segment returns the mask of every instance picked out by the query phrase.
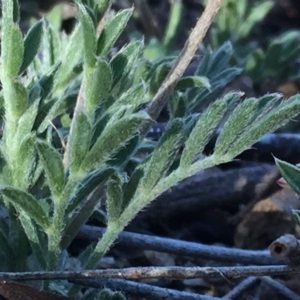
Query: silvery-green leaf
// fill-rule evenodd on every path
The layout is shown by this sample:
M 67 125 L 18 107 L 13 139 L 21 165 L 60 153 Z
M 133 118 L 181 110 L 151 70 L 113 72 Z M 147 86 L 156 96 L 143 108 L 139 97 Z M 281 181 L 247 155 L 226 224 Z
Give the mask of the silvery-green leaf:
M 2 28 L 1 51 L 1 64 L 2 74 L 10 78 L 11 78 L 17 75 L 22 64 L 24 47 L 23 42 L 22 34 L 20 30 L 17 25 L 13 23 L 13 14 L 14 6 L 13 1 L 6 1 L 2 3 L 2 9 L 3 17 L 2 22 L 3 26 Z M 5 84 L 5 81 L 1 83 Z
M 19 187 L 26 189 L 30 187 L 32 177 L 35 170 L 35 162 L 36 158 L 35 155 L 34 139 L 35 135 L 32 133 L 27 133 L 26 135 L 21 137 L 19 141 L 18 150 L 18 154 L 16 158 L 15 157 L 17 164 L 14 168 L 14 174 L 13 172 L 14 181 L 19 183 Z
M 95 111 L 101 100 L 103 100 L 107 96 L 112 84 L 112 77 L 113 75 L 109 65 L 107 62 L 101 59 L 98 59 L 95 65 L 91 68 L 86 71 L 85 86 L 85 106 L 89 115 L 93 115 Z
M 106 199 L 107 207 L 108 218 L 108 222 L 113 222 L 117 220 L 120 216 L 122 212 L 123 193 L 122 186 L 124 182 L 124 181 L 120 174 L 114 174 L 110 179 L 107 186 L 107 195 Z
M 196 74 L 200 76 L 205 76 L 209 78 L 209 79 L 215 74 L 217 74 L 225 69 L 231 56 L 233 52 L 233 50 L 232 46 L 230 42 L 225 42 L 223 45 L 216 50 L 214 52 L 210 50 L 206 52 L 201 61 L 196 71 Z
M 88 153 L 85 159 L 82 163 L 82 168 L 86 170 L 90 170 L 102 164 L 104 164 L 114 156 L 120 148 L 124 146 L 128 140 L 130 140 L 137 131 L 142 123 L 150 117 L 145 113 L 138 113 L 132 115 L 126 116 L 116 122 L 104 130 L 104 131 L 101 135 L 97 140 L 94 145 Z
M 190 135 L 185 143 L 185 147 L 181 156 L 180 167 L 183 168 L 187 168 L 197 159 L 197 155 L 202 153 L 205 147 L 209 141 L 211 137 L 227 110 L 228 102 L 223 99 L 216 101 L 209 106 L 200 116 Z
M 125 9 L 121 10 L 107 22 L 104 28 L 99 37 L 97 44 L 97 55 L 106 55 L 117 39 L 123 31 L 125 28 L 127 23 L 131 16 L 133 12 L 133 11 L 132 7 L 131 9 Z
M 194 87 L 204 87 L 208 89 L 210 89 L 210 84 L 208 78 L 207 78 L 203 76 L 188 76 L 181 78 L 178 82 L 175 87 L 175 90 L 183 90 Z
M 81 25 L 83 37 L 84 48 L 85 62 L 89 67 L 93 67 L 96 62 L 96 36 L 95 27 L 93 21 L 87 11 L 84 5 L 81 4 L 77 2 L 77 6 L 79 13 L 79 17 Z
M 71 219 L 69 219 L 68 223 L 64 231 L 63 237 L 61 245 L 62 248 L 66 248 L 75 237 L 80 229 L 82 225 L 84 225 L 90 217 L 95 209 L 100 203 L 105 192 L 105 184 L 107 180 L 115 171 L 114 169 L 107 169 L 102 169 L 103 173 L 98 173 L 101 178 L 95 182 L 92 178 L 92 182 L 96 185 L 98 193 L 91 195 L 87 198 L 87 192 L 83 192 L 83 198 L 76 200 L 72 203 L 75 204 L 79 200 L 80 205 L 76 205 L 72 211 L 73 213 Z
M 39 111 L 36 117 L 35 122 L 33 128 L 33 130 L 35 130 L 39 133 L 43 133 L 50 124 L 51 119 L 52 120 L 51 116 L 51 112 L 54 105 L 55 105 L 54 100 L 54 99 L 45 103 L 46 102 L 42 101 L 40 102 Z
M 38 113 L 39 107 L 39 98 L 38 98 L 28 106 L 20 118 L 19 117 L 18 125 L 16 133 L 16 139 L 20 141 L 27 135 L 31 133 Z
M 146 63 L 147 70 L 145 80 L 148 81 L 149 81 L 158 68 L 162 65 L 168 65 L 171 67 L 176 59 L 176 56 L 167 56 L 160 59 L 154 63 L 146 61 L 147 65 Z
M 114 56 L 110 63 L 113 75 L 113 86 L 122 83 L 122 79 L 127 78 L 128 74 L 131 72 L 133 67 L 136 63 L 137 59 L 141 53 L 142 50 L 144 46 L 144 42 L 142 41 L 134 41 L 125 46 L 120 50 L 116 56 Z
M 61 66 L 59 75 L 58 88 L 63 88 L 73 77 L 80 62 L 82 56 L 83 48 L 83 43 L 79 43 L 77 42 L 83 39 L 83 34 L 80 22 L 75 28 L 72 33 L 69 39 L 68 43 L 64 52 L 64 57 L 62 61 L 62 65 Z
M 95 124 L 93 128 L 93 132 L 91 140 L 91 146 L 93 146 L 103 131 L 105 127 L 106 127 L 109 120 L 110 116 L 107 112 L 107 111 L 101 115 L 95 122 Z
M 13 114 L 14 116 L 19 117 L 23 114 L 26 108 L 28 101 L 28 95 L 27 90 L 21 82 L 16 79 L 13 79 L 8 85 L 9 90 L 7 94 L 5 95 L 9 97 L 9 98 L 4 100 L 8 102 L 6 102 L 6 109 L 9 109 L 9 114 Z
M 180 119 L 175 119 L 169 123 L 156 148 L 153 152 L 149 161 L 145 167 L 145 174 L 141 182 L 141 187 L 144 191 L 148 191 L 152 189 L 160 179 L 164 177 L 168 172 L 170 167 L 173 163 L 179 150 L 182 145 L 183 140 L 183 136 L 182 132 L 183 128 L 183 121 Z
M 141 180 L 144 176 L 145 169 L 138 166 L 137 166 L 133 173 L 132 174 L 128 182 L 124 184 L 123 190 L 124 190 L 123 200 L 122 205 L 122 212 L 127 207 L 130 202 L 134 197 L 138 187 Z
M 23 213 L 27 215 L 43 228 L 45 232 L 50 226 L 50 222 L 47 216 L 37 200 L 30 194 L 24 191 L 11 187 L 6 186 L 8 187 L 4 187 L 0 188 L 0 191 L 12 204 L 17 206 L 22 212 Z
M 38 99 L 40 99 L 41 95 L 41 87 L 38 81 L 33 84 L 33 85 L 29 90 L 29 94 L 28 98 L 29 105 L 34 102 Z
M 43 19 L 42 19 L 35 23 L 33 27 L 31 27 L 24 40 L 24 46 L 23 61 L 18 74 L 22 74 L 27 68 L 31 63 L 36 55 L 40 47 L 42 41 L 44 21 Z
M 64 169 L 61 155 L 58 152 L 58 151 L 46 142 L 41 140 L 37 140 L 35 144 L 38 151 L 39 156 L 43 165 L 43 168 L 47 179 L 47 183 L 51 191 L 53 197 L 53 201 L 58 201 L 61 195 L 65 185 L 65 180 Z
M 261 97 L 258 102 L 258 116 L 257 114 L 256 120 L 257 120 L 263 117 L 268 114 L 271 110 L 280 104 L 279 102 L 282 100 L 282 94 L 276 93 L 272 93 L 274 94 L 267 94 Z
M 155 94 L 162 83 L 168 74 L 171 68 L 171 64 L 168 62 L 164 63 L 163 63 L 156 68 L 152 74 L 152 75 L 149 81 L 149 92 L 153 95 Z
M 46 71 L 53 67 L 58 63 L 61 53 L 61 41 L 58 32 L 53 28 L 51 24 L 48 23 L 45 27 L 44 31 L 43 40 L 43 69 L 46 69 Z
M 132 111 L 133 111 L 141 105 L 148 102 L 150 100 L 146 97 L 147 87 L 143 82 L 134 85 L 120 96 L 110 108 L 112 112 L 117 106 L 122 105 L 129 105 L 132 107 Z
M 234 157 L 241 153 L 252 145 L 257 141 L 262 138 L 262 136 L 268 132 L 274 131 L 285 124 L 300 113 L 300 95 L 296 95 L 286 100 L 279 105 L 273 109 L 263 118 L 257 122 L 253 124 L 239 137 L 235 141 L 229 149 L 227 155 Z
M 46 129 L 49 125 L 51 120 L 60 115 L 65 114 L 66 111 L 75 105 L 78 95 L 77 93 L 71 93 L 73 94 L 68 94 L 58 99 L 56 98 L 46 101 L 41 101 L 40 110 L 39 108 L 39 113 L 37 116 L 34 128 L 40 133 L 45 131 Z
M 243 69 L 234 67 L 232 68 L 228 68 L 224 70 L 219 73 L 211 80 L 210 79 L 211 86 L 211 90 L 216 90 L 222 87 L 223 87 L 234 79 L 237 75 L 241 74 L 242 70 Z
M 230 43 L 226 42 L 220 47 L 216 50 L 212 51 L 209 49 L 206 50 L 204 55 L 201 59 L 197 68 L 195 74 L 199 76 L 203 76 L 207 77 L 209 81 L 211 86 L 210 91 L 206 88 L 192 88 L 188 91 L 189 105 L 189 109 L 192 111 L 198 110 L 214 99 L 220 88 L 224 87 L 230 82 L 238 75 L 242 72 L 242 68 L 232 67 L 229 62 L 233 55 L 233 49 Z
M 217 140 L 214 153 L 220 156 L 227 152 L 232 145 L 235 140 L 251 125 L 255 118 L 258 106 L 258 99 L 252 98 L 248 98 L 238 105 L 232 113 L 229 118 L 226 122 Z
M 135 153 L 140 143 L 140 138 L 139 134 L 135 134 L 131 139 L 127 140 L 123 146 L 117 151 L 107 163 L 111 166 L 116 166 L 114 167 L 125 165 L 132 157 Z
M 79 181 L 71 195 L 69 200 L 68 201 L 69 205 L 67 209 L 67 215 L 73 214 L 76 209 L 76 208 L 80 207 L 80 203 L 101 183 L 104 182 L 109 179 L 111 175 L 115 172 L 115 169 L 111 167 L 106 167 L 104 168 L 100 168 L 90 172 L 86 174 L 86 176 L 80 181 Z
M 78 171 L 79 173 L 81 164 L 89 150 L 92 132 L 92 127 L 88 118 L 85 113 L 81 111 L 81 112 L 76 113 L 75 118 L 73 119 L 68 139 L 67 147 L 68 167 L 69 167 L 71 176 L 75 175 Z
M 39 79 L 39 83 L 41 87 L 41 95 L 44 100 L 51 92 L 52 92 L 54 84 L 57 78 L 57 74 L 61 64 L 62 63 L 58 62 L 44 75 Z
M 45 255 L 46 253 L 44 247 L 46 241 L 42 236 L 42 235 L 38 233 L 38 230 L 35 225 L 32 221 L 28 214 L 22 213 L 20 213 L 19 218 L 20 221 L 31 245 L 32 252 L 33 252 L 35 257 L 38 261 L 41 267 L 46 269 L 47 267 L 46 259 Z

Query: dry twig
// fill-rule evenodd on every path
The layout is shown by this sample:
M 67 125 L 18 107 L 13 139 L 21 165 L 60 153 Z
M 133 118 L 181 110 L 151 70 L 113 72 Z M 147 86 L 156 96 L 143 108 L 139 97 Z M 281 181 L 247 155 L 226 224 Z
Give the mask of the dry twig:
M 178 81 L 191 61 L 196 51 L 198 46 L 202 41 L 216 14 L 221 6 L 222 0 L 209 0 L 204 11 L 198 21 L 195 27 L 192 31 L 184 46 L 184 47 L 174 63 L 172 68 L 164 81 L 158 90 L 151 102 L 148 109 L 148 113 L 150 117 L 154 120 L 156 119 L 166 104 L 169 96 Z M 148 130 L 151 124 L 146 124 L 142 131 L 144 133 L 148 132 Z
M 283 265 L 273 266 L 267 265 L 269 266 L 245 266 L 223 267 L 214 268 L 212 267 L 136 267 L 117 269 L 93 270 L 71 271 L 36 272 L 0 272 L 0 280 L 30 281 L 33 280 L 68 280 L 91 279 L 95 279 L 114 278 L 134 280 L 153 279 L 180 279 L 203 278 L 217 278 L 232 279 L 253 276 L 267 276 L 300 275 L 300 268 L 295 268 Z

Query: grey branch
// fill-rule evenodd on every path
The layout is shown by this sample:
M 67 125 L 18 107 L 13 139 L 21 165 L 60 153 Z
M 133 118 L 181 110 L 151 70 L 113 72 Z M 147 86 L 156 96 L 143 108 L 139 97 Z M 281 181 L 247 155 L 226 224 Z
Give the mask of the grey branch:
M 209 245 L 191 242 L 187 242 L 169 238 L 165 238 L 134 233 L 123 231 L 118 238 L 117 243 L 124 246 L 130 246 L 136 248 L 151 250 L 169 253 L 182 256 L 186 256 L 212 260 L 226 262 L 230 263 L 249 264 L 257 265 L 276 264 L 282 263 L 282 261 L 271 257 L 268 251 L 263 251 L 246 250 Z M 80 231 L 78 237 L 88 239 L 97 240 L 101 238 L 105 230 L 106 229 L 87 225 L 84 225 Z
M 273 266 L 248 266 L 220 267 L 216 268 L 212 267 L 178 267 L 174 266 L 170 267 L 137 267 L 118 269 L 94 270 L 72 271 L 34 272 L 0 272 L 0 280 L 30 281 L 33 280 L 65 280 L 88 279 L 95 279 L 114 278 L 134 280 L 153 279 L 178 279 L 205 278 L 220 278 L 233 279 L 251 276 L 272 276 L 295 275 L 300 275 L 300 268 L 295 268 L 283 265 Z

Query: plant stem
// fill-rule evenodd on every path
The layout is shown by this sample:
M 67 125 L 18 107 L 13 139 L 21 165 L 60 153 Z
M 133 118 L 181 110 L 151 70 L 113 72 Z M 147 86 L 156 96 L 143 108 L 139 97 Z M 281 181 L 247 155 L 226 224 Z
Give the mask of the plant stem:
M 124 228 L 127 224 L 119 222 L 117 223 L 108 223 L 107 229 L 106 230 L 101 239 L 97 244 L 93 252 L 85 265 L 86 270 L 87 269 L 91 268 L 95 268 L 95 267 L 97 263 L 105 254 L 110 248 L 115 240 L 117 239 L 118 235 L 122 232 Z
M 178 182 L 194 174 L 199 171 L 213 166 L 222 162 L 216 160 L 213 156 L 211 156 L 197 163 L 197 169 L 192 167 L 186 170 L 179 169 L 171 174 L 166 178 L 162 180 L 150 191 L 142 191 L 137 193 L 134 199 L 130 203 L 126 209 L 124 210 L 119 219 L 117 223 L 108 223 L 107 229 L 104 234 L 100 241 L 98 242 L 85 267 L 88 268 L 94 268 L 96 264 L 101 258 L 109 249 L 128 223 L 134 218 L 139 211 L 161 194 Z
M 66 216 L 65 215 L 67 209 L 68 201 L 73 190 L 77 182 L 72 180 L 69 180 L 62 193 L 60 198 L 53 202 L 55 203 L 53 217 L 53 222 L 51 227 L 48 233 L 48 248 L 50 253 L 50 262 L 51 260 L 50 267 L 55 268 L 57 261 L 57 259 L 61 251 L 61 247 L 60 245 L 62 238 L 65 225 Z

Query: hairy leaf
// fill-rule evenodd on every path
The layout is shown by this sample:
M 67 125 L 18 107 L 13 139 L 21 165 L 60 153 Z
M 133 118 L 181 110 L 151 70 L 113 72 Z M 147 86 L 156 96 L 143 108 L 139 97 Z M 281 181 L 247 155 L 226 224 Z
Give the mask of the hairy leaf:
M 180 167 L 187 168 L 197 159 L 197 155 L 202 153 L 202 152 L 218 125 L 220 121 L 223 117 L 226 111 L 227 111 L 228 101 L 222 99 L 216 101 L 209 106 L 202 114 L 199 118 L 188 139 L 185 143 L 185 147 L 182 154 L 180 163 Z
M 235 157 L 243 151 L 252 145 L 258 140 L 267 132 L 271 132 L 284 125 L 291 119 L 296 116 L 300 113 L 300 95 L 296 95 L 281 103 L 281 104 L 273 109 L 263 118 L 259 121 L 253 124 L 239 137 L 237 137 L 236 141 L 232 145 L 226 154 Z
M 152 189 L 158 181 L 166 175 L 170 167 L 174 161 L 179 150 L 182 145 L 183 133 L 182 135 L 183 125 L 183 121 L 180 119 L 173 119 L 167 127 L 151 157 L 148 163 L 145 167 L 145 174 L 141 182 L 141 186 L 144 191 L 148 191 Z
M 80 181 L 79 181 L 71 195 L 69 200 L 68 201 L 69 205 L 67 209 L 67 215 L 73 214 L 75 210 L 79 207 L 81 202 L 101 183 L 104 182 L 109 179 L 111 175 L 115 172 L 115 169 L 111 167 L 102 167 L 86 174 L 86 176 Z
M 132 108 L 132 112 L 136 109 L 141 105 L 149 101 L 150 100 L 146 97 L 145 97 L 147 90 L 147 89 L 146 85 L 142 82 L 134 85 L 121 95 L 110 108 L 111 112 L 115 109 L 120 105 L 130 105 Z
M 47 73 L 40 78 L 39 83 L 41 87 L 41 95 L 43 99 L 47 98 L 52 91 L 53 89 L 53 87 L 57 78 L 57 74 L 61 64 L 59 61 L 58 63 L 53 66 Z
M 134 198 L 135 194 L 140 183 L 140 182 L 144 176 L 145 169 L 141 167 L 137 167 L 134 171 L 130 178 L 130 180 L 126 183 L 124 184 L 123 191 L 124 189 L 122 205 L 121 211 L 125 210 L 125 209 L 133 198 Z
M 258 99 L 252 98 L 248 98 L 238 105 L 229 118 L 225 124 L 217 140 L 215 148 L 215 154 L 220 156 L 227 152 L 230 147 L 231 147 L 233 142 L 251 125 L 255 118 L 258 105 Z
M 26 189 L 30 187 L 32 177 L 34 173 L 35 169 L 35 156 L 34 139 L 35 135 L 31 133 L 28 133 L 24 136 L 20 137 L 19 144 L 18 154 L 16 158 L 16 167 L 15 165 L 13 176 L 15 179 L 14 181 L 19 183 L 19 187 Z
M 101 33 L 97 43 L 97 55 L 106 55 L 125 28 L 127 23 L 131 16 L 133 12 L 133 11 L 132 7 L 131 9 L 124 9 L 120 11 L 107 22 L 102 32 Z
M 123 181 L 124 181 L 120 174 L 114 174 L 116 175 L 112 176 L 108 183 L 107 190 L 107 198 L 106 202 L 107 204 L 108 222 L 113 222 L 117 221 L 120 216 L 122 212 L 123 193 L 122 189 Z
M 87 11 L 84 5 L 81 4 L 77 2 L 78 12 L 79 10 L 79 16 L 81 24 L 83 36 L 84 47 L 85 63 L 86 63 L 88 67 L 93 67 L 96 62 L 96 38 L 95 27 L 93 21 Z
M 25 37 L 24 42 L 24 48 L 23 61 L 18 74 L 22 74 L 27 68 L 31 63 L 35 57 L 41 45 L 43 34 L 44 21 L 45 20 L 41 19 L 32 27 L 31 28 Z
M 131 139 L 127 140 L 123 146 L 117 151 L 107 163 L 111 166 L 117 167 L 118 166 L 124 166 L 132 157 L 135 153 L 140 143 L 140 138 L 139 134 L 135 134 Z
M 181 78 L 178 82 L 175 88 L 175 90 L 183 90 L 194 87 L 204 87 L 208 89 L 210 89 L 210 84 L 208 78 L 200 76 L 187 76 L 182 78 Z
M 26 108 L 28 101 L 28 95 L 27 90 L 21 82 L 15 79 L 8 84 L 9 92 L 5 95 L 8 96 L 8 100 L 7 98 L 5 99 L 6 103 L 6 107 L 9 111 L 6 113 L 14 115 L 16 117 L 20 117 L 24 112 Z
M 19 28 L 12 22 L 10 14 L 12 14 L 13 5 L 13 1 L 6 1 L 2 4 L 3 8 L 3 17 L 2 21 L 3 26 L 2 33 L 1 48 L 2 74 L 9 78 L 16 76 L 19 72 L 20 68 L 22 64 L 24 47 L 23 42 L 22 34 Z M 5 80 L 3 83 L 5 84 Z
M 157 91 L 160 86 L 168 74 L 171 68 L 171 63 L 169 62 L 165 62 L 158 66 L 157 67 L 152 73 L 152 75 L 149 81 L 149 88 L 151 95 L 154 95 Z
M 99 105 L 101 100 L 103 100 L 107 96 L 109 91 L 111 87 L 112 79 L 112 72 L 108 63 L 104 60 L 98 59 L 94 67 L 88 70 L 86 74 L 85 91 L 85 106 L 89 115 L 89 116 L 93 115 L 96 110 L 97 106 Z
M 123 47 L 118 53 L 111 61 L 110 64 L 113 74 L 113 86 L 117 85 L 118 83 L 119 88 L 122 84 L 123 80 L 127 79 L 129 73 L 133 71 L 136 64 L 137 59 L 141 53 L 142 50 L 144 46 L 144 42 L 142 41 L 134 41 Z
M 132 115 L 126 116 L 121 119 L 105 129 L 101 136 L 97 140 L 94 145 L 88 153 L 85 159 L 82 164 L 82 169 L 89 170 L 107 162 L 120 148 L 124 146 L 127 141 L 136 133 L 139 127 L 145 120 L 149 118 L 147 114 L 143 113 L 138 113 Z
M 44 29 L 43 50 L 43 70 L 45 69 L 48 71 L 58 63 L 61 53 L 61 41 L 58 32 L 53 28 L 51 24 L 47 24 L 46 28 Z
M 40 159 L 41 159 L 49 187 L 53 196 L 53 201 L 58 201 L 64 188 L 65 184 L 65 180 L 64 169 L 62 160 L 61 155 L 57 152 L 58 151 L 46 142 L 41 140 L 37 140 L 36 145 L 39 155 Z
M 26 109 L 25 111 L 19 119 L 16 134 L 16 140 L 21 141 L 26 135 L 30 134 L 33 128 L 36 118 L 38 114 L 39 104 L 39 98 L 36 98 L 34 102 L 30 103 L 30 104 Z M 33 97 L 32 93 L 30 97 Z
M 1 188 L 0 189 L 1 193 L 14 205 L 16 205 L 22 212 L 23 213 L 27 215 L 32 219 L 46 231 L 48 230 L 50 226 L 50 222 L 42 207 L 40 205 L 38 201 L 30 194 L 24 191 L 11 187 L 3 187 Z
M 46 241 L 42 237 L 35 225 L 32 221 L 28 214 L 22 213 L 20 213 L 19 218 L 20 221 L 31 245 L 32 252 L 42 268 L 45 269 L 47 268 L 45 246 L 44 246 Z
M 92 131 L 92 127 L 88 118 L 84 112 L 77 112 L 72 122 L 66 150 L 68 158 L 70 172 L 71 176 L 76 175 L 77 172 L 80 172 L 80 168 L 81 164 L 85 157 L 88 152 L 91 139 Z
M 72 33 L 69 39 L 68 44 L 64 52 L 64 58 L 60 69 L 59 74 L 58 88 L 62 88 L 69 83 L 76 73 L 76 71 L 77 67 L 81 59 L 83 50 L 83 43 L 79 43 L 77 42 L 83 39 L 83 34 L 81 24 L 79 23 L 75 28 Z

